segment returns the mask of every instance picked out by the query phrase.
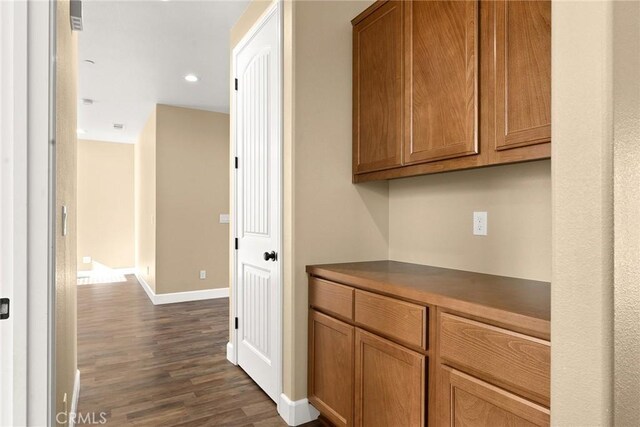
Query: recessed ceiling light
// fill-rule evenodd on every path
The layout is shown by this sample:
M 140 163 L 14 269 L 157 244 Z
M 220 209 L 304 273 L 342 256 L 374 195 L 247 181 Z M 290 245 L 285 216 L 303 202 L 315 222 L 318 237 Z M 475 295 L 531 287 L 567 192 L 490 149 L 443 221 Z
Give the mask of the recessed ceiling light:
M 77 135 L 81 135 L 86 134 L 86 131 L 83 129 L 78 128 L 77 131 Z
M 200 79 L 195 75 L 193 74 L 189 74 L 184 77 L 184 79 L 188 82 L 192 82 L 190 83 L 196 82 Z

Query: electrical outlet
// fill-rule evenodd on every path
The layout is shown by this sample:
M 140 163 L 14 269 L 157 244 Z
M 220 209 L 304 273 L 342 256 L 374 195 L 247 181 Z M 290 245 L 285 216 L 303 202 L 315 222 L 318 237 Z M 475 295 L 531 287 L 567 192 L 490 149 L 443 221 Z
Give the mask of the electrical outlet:
M 487 212 L 473 212 L 473 234 L 475 235 L 486 236 L 488 233 L 488 223 Z
M 92 262 L 92 258 L 89 256 L 85 256 L 82 258 L 82 262 L 85 264 L 91 264 Z
M 199 276 L 201 280 L 207 279 L 206 278 L 206 270 L 201 270 Z

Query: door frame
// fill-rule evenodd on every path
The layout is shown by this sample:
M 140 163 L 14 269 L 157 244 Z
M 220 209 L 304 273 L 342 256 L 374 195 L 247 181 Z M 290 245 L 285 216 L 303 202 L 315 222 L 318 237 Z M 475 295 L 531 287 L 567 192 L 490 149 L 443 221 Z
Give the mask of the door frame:
M 276 289 L 276 299 L 278 303 L 278 308 L 275 319 L 277 333 L 275 337 L 276 346 L 273 358 L 277 376 L 277 387 L 276 394 L 278 398 L 276 402 L 279 414 L 281 410 L 281 398 L 283 387 L 283 361 L 282 357 L 283 351 L 283 269 L 283 235 L 283 93 L 283 9 L 281 0 L 274 0 L 235 47 L 232 52 L 232 79 L 236 78 L 237 62 L 238 53 L 255 37 L 259 30 L 263 28 L 269 18 L 275 15 L 277 20 L 278 34 L 280 53 L 278 87 L 278 140 L 277 149 L 280 162 L 277 172 L 278 180 L 277 208 L 280 225 L 278 241 L 274 249 L 278 254 L 279 261 L 277 265 L 280 280 Z M 233 254 L 232 269 L 230 316 L 230 341 L 227 351 L 227 359 L 236 366 L 238 359 L 238 329 L 235 328 L 233 320 L 238 312 L 238 281 L 237 276 L 238 262 L 234 239 L 238 237 L 237 186 L 237 176 L 238 172 L 232 160 L 232 191 L 233 208 L 231 214 L 232 235 L 230 245 Z M 232 159 L 237 156 L 238 134 L 238 123 L 235 119 L 238 114 L 238 92 L 234 89 L 232 95 L 234 119 L 233 120 Z
M 26 410 L 27 386 L 26 372 L 27 368 L 27 321 L 26 317 L 27 299 L 27 199 L 27 140 L 28 136 L 27 117 L 27 39 L 27 2 L 0 2 L 0 158 L 0 199 L 2 207 L 0 213 L 0 296 L 10 299 L 10 318 L 0 321 L 0 332 L 3 349 L 0 355 L 0 425 L 22 425 L 27 423 Z
M 2 117 L 0 149 L 9 160 L 10 178 L 3 177 L 2 203 L 11 202 L 11 207 L 0 220 L 2 227 L 12 227 L 2 234 L 12 241 L 0 251 L 0 259 L 11 280 L 12 295 L 10 315 L 13 320 L 13 364 L 2 374 L 9 373 L 12 382 L 0 384 L 3 394 L 10 389 L 9 413 L 2 407 L 0 423 L 8 422 L 12 425 L 36 425 L 49 426 L 54 424 L 55 349 L 54 320 L 55 294 L 53 268 L 55 264 L 55 248 L 51 238 L 54 227 L 53 202 L 55 198 L 55 153 L 54 146 L 55 124 L 55 89 L 56 17 L 55 4 L 48 1 L 20 1 L 16 2 L 0 2 L 0 26 L 3 36 L 9 33 L 10 39 L 2 38 L 5 43 L 0 51 L 3 70 L 10 70 L 0 78 L 5 106 L 0 113 Z M 11 98 L 6 101 L 5 92 Z

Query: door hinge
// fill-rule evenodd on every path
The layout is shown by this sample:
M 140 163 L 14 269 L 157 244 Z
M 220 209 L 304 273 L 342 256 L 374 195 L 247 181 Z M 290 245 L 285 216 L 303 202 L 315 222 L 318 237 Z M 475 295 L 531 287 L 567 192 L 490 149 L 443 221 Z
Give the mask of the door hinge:
M 239 243 L 238 238 L 235 238 L 235 250 L 238 250 L 239 246 Z
M 239 327 L 239 321 L 238 317 L 235 317 L 235 329 L 237 330 Z
M 9 318 L 10 314 L 10 299 L 8 298 L 1 298 L 0 301 L 0 320 L 4 320 Z
M 235 82 L 235 89 L 237 92 L 238 88 L 238 80 L 236 77 Z
M 239 162 L 238 157 L 235 157 L 235 169 L 238 169 L 239 165 Z

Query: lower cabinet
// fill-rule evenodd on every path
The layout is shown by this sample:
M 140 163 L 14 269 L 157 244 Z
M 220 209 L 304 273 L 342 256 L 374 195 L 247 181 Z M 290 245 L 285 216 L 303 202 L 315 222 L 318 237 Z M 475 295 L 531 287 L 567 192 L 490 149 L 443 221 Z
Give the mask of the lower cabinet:
M 354 327 L 311 309 L 309 313 L 308 394 L 309 401 L 330 421 L 337 426 L 353 426 L 354 378 Z
M 550 426 L 550 413 L 548 409 L 479 379 L 446 366 L 441 366 L 439 369 L 440 387 L 438 396 L 439 402 L 438 417 L 440 426 L 508 426 L 512 427 L 545 426 Z
M 363 330 L 356 328 L 355 333 L 355 422 L 356 426 L 423 426 L 425 418 L 425 356 Z
M 420 427 L 430 423 L 430 427 L 545 426 L 550 425 L 550 342 L 544 337 L 536 337 L 487 322 L 475 316 L 428 303 L 421 305 L 388 295 L 383 295 L 312 277 L 309 283 L 310 304 L 309 309 L 308 397 L 327 422 L 339 427 Z

